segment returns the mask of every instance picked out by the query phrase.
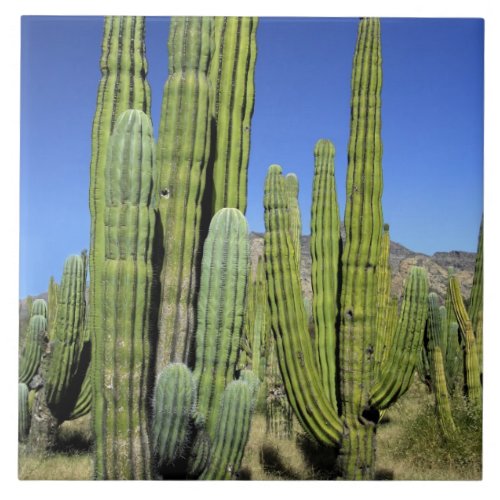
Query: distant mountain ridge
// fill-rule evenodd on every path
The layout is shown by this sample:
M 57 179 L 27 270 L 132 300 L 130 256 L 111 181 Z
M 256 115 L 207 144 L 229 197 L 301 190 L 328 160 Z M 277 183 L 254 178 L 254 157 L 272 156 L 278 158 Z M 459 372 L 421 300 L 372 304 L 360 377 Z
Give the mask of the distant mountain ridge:
M 392 293 L 397 296 L 401 296 L 405 279 L 410 268 L 414 265 L 422 266 L 427 270 L 429 279 L 429 290 L 438 294 L 443 301 L 445 297 L 449 267 L 453 267 L 461 285 L 463 296 L 468 299 L 472 285 L 476 254 L 472 252 L 455 251 L 445 252 L 437 252 L 430 256 L 413 251 L 396 242 L 391 241 L 390 252 L 390 264 L 392 272 Z M 301 274 L 303 291 L 306 297 L 312 298 L 311 275 L 310 236 L 304 234 L 301 238 Z M 263 233 L 250 232 L 251 255 L 252 265 L 255 266 L 258 256 L 263 254 Z

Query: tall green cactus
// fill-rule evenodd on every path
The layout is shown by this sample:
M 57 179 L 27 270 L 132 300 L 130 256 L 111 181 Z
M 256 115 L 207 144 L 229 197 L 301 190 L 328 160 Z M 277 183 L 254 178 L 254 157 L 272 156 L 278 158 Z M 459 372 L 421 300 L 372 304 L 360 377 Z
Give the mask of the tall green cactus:
M 45 316 L 38 314 L 32 316 L 30 320 L 25 344 L 20 361 L 19 372 L 19 382 L 24 383 L 28 385 L 36 374 L 39 368 L 42 355 L 42 347 L 41 343 L 47 331 L 47 321 Z
M 301 237 L 302 233 L 301 216 L 298 198 L 299 190 L 299 184 L 297 176 L 292 173 L 285 175 L 285 187 L 288 199 L 289 226 L 297 262 L 300 270 L 301 254 Z
M 187 366 L 181 363 L 171 363 L 161 372 L 155 385 L 154 410 L 152 428 L 152 447 L 159 465 L 168 465 L 173 463 L 185 454 L 190 428 L 190 419 L 196 408 L 196 388 L 191 372 Z
M 72 413 L 80 392 L 82 384 L 90 362 L 90 343 L 84 329 L 85 315 L 86 264 L 80 255 L 71 255 L 65 261 L 58 302 L 58 310 L 54 328 L 51 351 L 51 357 L 46 378 L 46 398 L 47 404 L 54 416 L 60 421 L 68 420 Z
M 18 385 L 18 442 L 24 442 L 27 438 L 29 433 L 30 423 L 29 396 L 29 391 L 28 386 L 24 383 L 20 382 Z
M 203 423 L 210 437 L 214 437 L 219 418 L 222 395 L 225 388 L 235 377 L 235 369 L 242 331 L 249 262 L 249 247 L 247 222 L 239 210 L 232 208 L 223 208 L 213 217 L 204 247 L 197 311 L 198 323 L 196 333 L 196 362 L 193 376 L 198 390 L 196 418 L 197 423 Z
M 31 316 L 40 315 L 46 318 L 47 320 L 48 312 L 47 302 L 43 299 L 35 299 L 32 304 L 31 311 Z
M 362 19 L 360 24 L 353 68 L 352 86 L 351 129 L 345 217 L 346 239 L 342 251 L 327 258 L 339 262 L 339 273 L 333 272 L 333 264 L 327 263 L 329 271 L 323 273 L 330 280 L 337 280 L 339 275 L 341 285 L 333 302 L 340 296 L 338 314 L 327 324 L 322 316 L 315 320 L 323 323 L 328 336 L 337 335 L 336 344 L 325 346 L 321 354 L 328 363 L 334 362 L 337 348 L 339 362 L 333 381 L 331 374 L 323 375 L 321 363 L 314 363 L 320 356 L 313 355 L 300 288 L 300 278 L 293 261 L 293 245 L 287 229 L 287 204 L 281 168 L 275 165 L 271 166 L 267 175 L 264 202 L 266 227 L 265 250 L 272 323 L 277 343 L 281 371 L 290 402 L 300 423 L 318 442 L 332 446 L 340 445 L 339 462 L 342 477 L 349 479 L 369 479 L 374 478 L 375 434 L 380 412 L 390 405 L 408 389 L 422 342 L 426 316 L 427 278 L 425 271 L 419 268 L 412 269 L 406 283 L 405 294 L 394 338 L 386 361 L 376 374 L 374 353 L 376 344 L 377 279 L 383 228 L 381 197 L 382 193 L 380 96 L 381 83 L 380 26 L 378 19 Z M 322 225 L 322 210 L 312 213 L 320 219 L 311 222 L 311 229 Z M 328 289 L 331 295 L 331 285 L 324 284 L 324 290 L 318 289 L 318 297 Z M 338 232 L 332 231 L 328 237 L 338 242 Z M 335 214 L 335 206 L 327 212 Z M 333 178 L 330 184 L 330 198 L 333 184 Z M 330 389 L 322 382 L 327 379 Z M 322 183 L 318 189 L 327 189 Z
M 95 440 L 95 477 L 102 479 L 146 479 L 151 477 L 147 414 L 150 349 L 150 305 L 152 282 L 152 239 L 155 221 L 156 195 L 156 168 L 153 133 L 150 119 L 141 110 L 127 110 L 119 116 L 109 143 L 104 185 L 105 201 L 104 267 L 102 273 L 103 317 L 98 330 L 106 334 L 93 340 L 96 344 L 93 351 L 97 356 L 91 358 L 94 370 L 93 413 Z
M 468 311 L 477 345 L 478 359 L 480 372 L 482 377 L 483 325 L 483 220 L 481 220 L 476 257 L 475 267 Z
M 156 373 L 161 372 L 169 362 L 181 362 L 189 360 L 192 337 L 195 329 L 195 300 L 198 283 L 198 259 L 201 241 L 202 204 L 204 199 L 206 172 L 210 156 L 212 90 L 208 75 L 209 65 L 213 49 L 213 19 L 209 17 L 172 17 L 168 44 L 169 54 L 169 75 L 164 90 L 158 140 L 157 159 L 160 178 L 158 189 L 163 248 L 163 264 L 161 272 L 161 304 L 159 314 L 159 335 L 156 356 Z
M 329 400 L 335 409 L 337 400 L 336 389 L 336 347 L 337 341 L 336 326 L 338 307 L 338 288 L 339 268 L 342 243 L 340 233 L 340 219 L 337 200 L 334 173 L 334 164 L 335 148 L 332 142 L 322 138 L 316 143 L 314 151 L 314 167 L 310 249 L 312 258 L 311 279 L 313 294 L 313 299 L 312 303 L 316 343 L 317 364 L 320 370 L 321 382 Z
M 94 383 L 93 391 L 105 385 L 103 365 L 104 361 L 104 352 L 102 348 L 106 331 L 102 329 L 104 325 L 105 303 L 103 280 L 105 253 L 105 225 L 106 211 L 105 172 L 108 144 L 118 116 L 127 109 L 139 109 L 149 114 L 150 110 L 150 88 L 146 80 L 147 64 L 145 53 L 145 17 L 136 17 L 110 16 L 105 18 L 100 67 L 102 76 L 99 84 L 96 109 L 92 129 L 92 152 L 90 167 L 90 178 L 89 201 L 91 220 L 91 238 L 89 258 L 90 277 L 88 327 L 92 344 L 92 358 L 96 360 L 92 365 Z M 100 402 L 93 417 L 103 414 L 102 401 L 103 396 L 93 392 L 93 399 Z M 102 427 L 102 422 L 94 422 L 94 429 Z M 100 459 L 98 469 L 103 472 L 103 463 Z M 101 440 L 103 435 L 98 432 Z
M 442 432 L 445 437 L 451 437 L 456 431 L 456 427 L 452 415 L 448 390 L 446 384 L 446 380 L 442 353 L 439 346 L 434 346 L 432 355 L 433 365 L 433 376 L 435 389 L 436 409 L 439 424 Z
M 57 311 L 58 289 L 58 285 L 53 276 L 51 276 L 49 281 L 48 292 L 48 307 L 47 316 L 48 326 L 47 324 L 49 340 L 53 340 L 54 325 Z
M 235 380 L 228 384 L 221 397 L 221 408 L 213 443 L 211 456 L 208 465 L 199 479 L 232 479 L 239 470 L 245 447 L 249 434 L 252 405 L 251 388 L 248 382 L 241 380 Z
M 472 324 L 464 304 L 460 289 L 460 285 L 455 275 L 449 277 L 449 282 L 453 307 L 459 324 L 460 333 L 464 346 L 465 384 L 465 392 L 470 403 L 474 406 L 480 406 L 482 401 L 482 390 L 479 361 L 477 342 L 473 330 Z
M 247 203 L 247 172 L 250 148 L 250 130 L 254 104 L 254 77 L 256 58 L 256 32 L 258 21 L 256 17 L 216 17 L 214 21 L 214 55 L 211 61 L 209 76 L 214 90 L 213 109 L 216 130 L 215 145 L 215 154 L 213 170 L 213 214 L 224 207 L 235 207 L 245 214 Z

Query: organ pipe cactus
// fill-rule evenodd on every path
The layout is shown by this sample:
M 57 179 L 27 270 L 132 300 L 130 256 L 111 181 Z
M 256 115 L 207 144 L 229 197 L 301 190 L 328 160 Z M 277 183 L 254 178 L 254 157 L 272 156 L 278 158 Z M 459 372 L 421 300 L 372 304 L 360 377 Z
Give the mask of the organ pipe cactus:
M 427 276 L 422 268 L 412 268 L 405 286 L 405 294 L 395 335 L 387 360 L 377 375 L 375 371 L 377 270 L 380 253 L 383 226 L 381 200 L 382 193 L 380 96 L 381 84 L 380 27 L 378 19 L 362 19 L 360 24 L 353 68 L 352 88 L 351 125 L 345 218 L 346 240 L 341 254 L 330 257 L 340 262 L 338 272 L 324 272 L 325 280 L 336 280 L 341 276 L 338 298 L 338 317 L 331 319 L 329 335 L 337 334 L 337 341 L 324 347 L 331 352 L 323 354 L 328 363 L 335 361 L 337 348 L 339 362 L 334 380 L 330 375 L 325 376 L 316 363 L 317 357 L 313 354 L 300 287 L 300 278 L 293 260 L 293 246 L 287 225 L 287 204 L 281 167 L 272 165 L 267 175 L 264 202 L 266 227 L 265 251 L 272 322 L 277 344 L 281 371 L 290 402 L 301 425 L 320 443 L 331 446 L 340 446 L 339 463 L 342 476 L 348 479 L 370 479 L 374 478 L 375 432 L 380 413 L 408 390 L 421 344 L 427 311 Z M 311 222 L 311 228 L 321 224 L 320 220 Z M 332 389 L 324 388 L 327 377 Z M 332 233 L 331 238 L 338 242 L 337 233 Z M 340 382 L 333 390 L 335 380 Z
M 112 16 L 105 19 L 100 65 L 102 76 L 98 87 L 97 104 L 92 127 L 92 148 L 91 153 L 89 203 L 91 218 L 91 231 L 89 261 L 90 279 L 88 325 L 92 348 L 92 359 L 96 361 L 91 364 L 95 384 L 93 391 L 99 391 L 105 384 L 104 380 L 105 352 L 103 348 L 106 334 L 104 317 L 107 298 L 104 294 L 105 245 L 106 205 L 105 173 L 108 145 L 112 131 L 119 115 L 127 109 L 137 109 L 150 114 L 150 88 L 146 79 L 147 65 L 145 54 L 145 17 Z M 94 392 L 93 397 L 98 403 L 93 417 L 103 418 L 103 395 Z M 103 438 L 102 430 L 103 422 L 94 421 L 93 426 L 101 443 Z M 103 455 L 98 461 L 99 477 L 104 473 Z
M 18 438 L 19 442 L 24 442 L 27 438 L 29 433 L 30 423 L 29 396 L 29 391 L 28 386 L 24 383 L 19 383 L 18 386 Z
M 23 351 L 20 362 L 19 373 L 19 382 L 29 385 L 39 368 L 42 355 L 42 341 L 47 329 L 47 320 L 43 315 L 37 314 L 31 317 L 26 338 L 26 342 Z
M 200 247 L 202 227 L 202 203 L 204 199 L 206 172 L 210 156 L 212 89 L 208 76 L 208 70 L 213 48 L 213 19 L 209 17 L 172 17 L 168 44 L 169 56 L 169 76 L 164 89 L 157 150 L 157 158 L 160 178 L 158 190 L 163 249 L 157 258 L 163 261 L 161 273 L 161 303 L 158 322 L 159 334 L 156 356 L 156 369 L 158 374 L 171 362 L 183 362 L 188 360 L 195 327 L 195 300 L 199 268 L 198 258 Z
M 69 419 L 80 393 L 81 387 L 90 362 L 90 343 L 84 331 L 86 274 L 85 262 L 80 255 L 72 255 L 67 258 L 64 267 L 58 302 L 58 311 L 53 335 L 50 361 L 46 381 L 46 398 L 47 404 L 54 416 L 60 421 Z
M 103 317 L 98 330 L 106 334 L 93 340 L 98 342 L 93 351 L 99 355 L 91 359 L 94 370 L 93 413 L 95 440 L 95 477 L 101 479 L 146 479 L 151 477 L 150 451 L 147 425 L 148 385 L 150 374 L 150 302 L 153 276 L 152 257 L 152 239 L 155 221 L 156 195 L 156 167 L 152 126 L 149 117 L 141 110 L 127 110 L 119 116 L 109 143 L 104 188 L 106 206 L 104 223 L 104 266 L 102 273 Z
M 216 130 L 213 172 L 213 213 L 224 207 L 235 207 L 245 214 L 247 203 L 247 174 L 250 146 L 250 132 L 254 103 L 254 77 L 256 58 L 256 32 L 258 21 L 257 17 L 215 17 L 214 22 L 214 55 L 211 60 L 209 76 L 214 92 L 212 107 Z
M 68 420 L 71 420 L 79 418 L 91 412 L 92 404 L 92 392 L 91 371 L 91 367 L 89 366 L 86 372 L 85 376 L 81 385 L 79 394 L 70 415 L 69 414 Z

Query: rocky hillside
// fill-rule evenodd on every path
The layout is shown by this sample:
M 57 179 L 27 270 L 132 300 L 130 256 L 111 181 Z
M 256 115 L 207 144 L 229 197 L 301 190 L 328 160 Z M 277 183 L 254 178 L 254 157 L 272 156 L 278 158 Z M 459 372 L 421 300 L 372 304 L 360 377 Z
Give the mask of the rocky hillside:
M 429 278 L 430 291 L 434 291 L 444 300 L 447 284 L 448 268 L 453 267 L 462 287 L 462 292 L 465 298 L 469 297 L 472 284 L 475 261 L 475 253 L 458 251 L 446 252 L 438 252 L 431 256 L 414 252 L 395 242 L 391 242 L 390 255 L 390 263 L 393 275 L 392 293 L 397 296 L 401 296 L 405 279 L 411 266 L 416 265 L 426 268 Z M 303 290 L 306 297 L 311 298 L 312 294 L 311 287 L 311 258 L 309 248 L 309 236 L 302 236 L 301 243 L 301 271 Z M 251 245 L 251 259 L 254 266 L 259 255 L 263 254 L 263 235 L 258 233 L 251 233 L 250 237 Z

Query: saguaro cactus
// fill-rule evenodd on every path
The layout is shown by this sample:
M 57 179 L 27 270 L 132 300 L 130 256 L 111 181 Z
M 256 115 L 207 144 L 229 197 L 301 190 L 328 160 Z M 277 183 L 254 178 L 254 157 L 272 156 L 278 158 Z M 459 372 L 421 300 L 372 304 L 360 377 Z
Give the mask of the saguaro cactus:
M 341 286 L 333 304 L 339 298 L 338 316 L 331 319 L 328 325 L 322 315 L 315 320 L 323 322 L 328 336 L 338 334 L 336 343 L 328 342 L 317 356 L 313 354 L 300 287 L 300 277 L 294 264 L 292 243 L 287 226 L 287 205 L 281 168 L 275 165 L 271 166 L 267 175 L 264 202 L 266 227 L 265 250 L 273 331 L 276 337 L 281 371 L 289 399 L 299 421 L 318 442 L 332 446 L 340 445 L 339 464 L 342 476 L 347 479 L 370 479 L 374 478 L 375 432 L 380 413 L 408 389 L 422 342 L 426 316 L 427 278 L 424 269 L 413 268 L 406 282 L 403 302 L 395 336 L 386 361 L 376 376 L 374 351 L 376 344 L 377 279 L 383 226 L 381 201 L 382 187 L 380 120 L 381 65 L 379 19 L 363 19 L 360 23 L 353 68 L 352 88 L 351 129 L 345 217 L 346 239 L 341 255 L 333 255 L 330 259 L 340 261 Z M 320 371 L 321 361 L 316 365 L 316 360 L 325 358 L 327 365 L 335 361 L 337 351 L 339 360 L 334 380 L 330 374 Z M 322 223 L 323 211 L 312 212 L 320 219 L 311 223 L 311 229 Z M 339 274 L 329 270 L 324 280 L 337 280 Z M 329 238 L 338 242 L 337 232 L 332 231 Z M 332 288 L 318 289 L 318 296 Z M 326 189 L 321 182 L 318 188 Z
M 85 330 L 85 304 L 86 270 L 85 263 L 79 254 L 67 257 L 64 267 L 58 302 L 58 309 L 52 342 L 52 350 L 48 373 L 46 377 L 46 401 L 51 411 L 60 422 L 69 419 L 80 393 L 81 387 L 90 362 L 90 343 Z
M 247 172 L 250 148 L 250 128 L 254 105 L 254 77 L 256 58 L 256 30 L 258 22 L 257 17 L 216 17 L 214 21 L 215 44 L 209 72 L 209 76 L 214 90 L 213 111 L 217 131 L 215 139 L 215 154 L 213 172 L 213 213 L 224 207 L 238 208 L 244 214 L 246 210 L 247 200 Z
M 163 264 L 161 272 L 161 303 L 159 315 L 159 335 L 156 358 L 156 373 L 161 372 L 169 362 L 182 362 L 188 360 L 192 337 L 195 328 L 194 313 L 198 274 L 197 268 L 201 233 L 201 210 L 205 187 L 206 172 L 210 153 L 212 88 L 207 74 L 213 47 L 213 19 L 208 17 L 172 17 L 169 38 L 169 75 L 164 91 L 158 141 L 157 157 L 160 179 L 158 188 L 163 247 Z
M 119 116 L 109 143 L 104 186 L 106 204 L 104 244 L 104 268 L 102 272 L 101 296 L 104 301 L 102 323 L 98 329 L 105 335 L 96 338 L 93 352 L 98 354 L 91 359 L 94 370 L 93 413 L 95 440 L 95 477 L 102 479 L 148 479 L 151 473 L 147 415 L 150 348 L 150 306 L 152 279 L 152 240 L 155 221 L 156 195 L 156 167 L 152 126 L 149 118 L 141 110 L 127 110 Z

